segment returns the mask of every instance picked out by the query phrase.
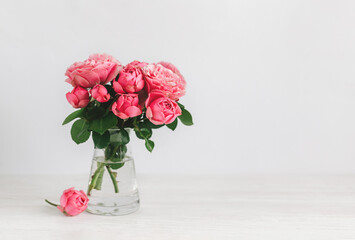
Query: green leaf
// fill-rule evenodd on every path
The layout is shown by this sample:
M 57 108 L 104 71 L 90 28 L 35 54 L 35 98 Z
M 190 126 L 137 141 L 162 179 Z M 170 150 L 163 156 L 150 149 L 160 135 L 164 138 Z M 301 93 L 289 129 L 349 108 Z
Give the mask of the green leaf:
M 177 117 L 173 122 L 167 125 L 166 126 L 170 129 L 174 131 L 176 129 L 178 122 Z
M 125 145 L 129 143 L 130 142 L 130 138 L 128 132 L 124 129 L 119 129 L 121 130 L 117 130 L 117 132 L 111 133 L 111 135 L 110 142 L 115 143 L 117 143 L 119 145 Z
M 136 129 L 136 128 L 134 129 L 137 137 L 140 139 L 148 139 L 152 136 L 152 132 L 151 128 L 147 127 L 141 127 L 143 128 Z
M 117 154 L 119 161 L 122 161 L 124 158 L 127 152 L 127 147 L 126 145 L 122 145 L 118 148 L 117 153 Z
M 122 162 L 118 163 L 114 163 L 108 165 L 113 169 L 116 170 L 124 166 L 125 162 Z
M 117 146 L 116 144 L 114 151 L 115 151 L 111 158 L 112 159 L 108 159 L 106 160 L 110 160 L 114 162 L 121 162 L 124 158 L 126 154 L 127 150 L 127 149 L 126 145 Z
M 82 143 L 86 141 L 87 141 L 90 136 L 90 132 L 88 129 L 88 124 L 86 120 L 80 119 L 76 121 L 75 121 L 71 129 L 71 136 L 74 142 L 75 142 L 78 144 Z
M 63 121 L 62 125 L 64 125 L 68 123 L 77 118 L 84 116 L 85 112 L 85 108 L 81 108 L 83 109 L 80 109 L 74 112 L 67 116 L 65 120 Z
M 113 86 L 109 85 L 104 85 L 104 86 L 107 90 L 108 92 L 111 96 L 112 97 L 114 98 L 117 93 L 114 91 Z
M 154 146 L 154 142 L 148 139 L 152 136 L 152 129 L 149 124 L 148 122 L 141 122 L 137 124 L 135 122 L 134 125 L 134 130 L 138 138 L 141 139 L 145 140 L 145 145 L 148 150 L 149 151 L 151 152 L 153 150 Z
M 111 99 L 107 102 L 103 103 L 99 102 L 96 100 L 92 101 L 87 105 L 86 109 L 85 118 L 90 121 L 93 120 L 104 118 L 109 112 L 111 104 L 113 99 Z
M 110 143 L 105 149 L 105 160 L 109 160 L 109 159 L 113 158 L 114 154 L 115 154 L 115 150 L 116 146 L 114 144 Z
M 89 120 L 89 121 L 95 119 L 101 118 L 105 115 L 106 111 L 105 106 L 103 106 L 103 104 L 97 101 L 93 101 L 89 103 L 86 108 L 85 118 Z
M 181 110 L 186 108 L 183 106 L 185 105 L 180 104 L 182 103 L 177 102 L 177 103 L 181 109 Z
M 112 169 L 118 169 L 124 166 L 124 162 L 121 161 L 124 159 L 127 149 L 126 145 L 121 145 L 123 146 L 118 146 L 117 151 L 114 155 L 110 160 L 113 162 L 118 162 L 116 163 L 109 164 Z
M 116 116 L 111 112 L 109 114 L 102 118 L 91 120 L 89 123 L 89 129 L 98 133 L 102 135 L 105 131 L 113 127 L 117 124 L 118 121 Z
M 193 125 L 193 122 L 191 114 L 185 109 L 182 109 L 182 115 L 181 115 L 178 117 L 181 122 L 185 125 L 189 126 Z
M 107 131 L 102 135 L 101 135 L 95 132 L 93 132 L 92 136 L 95 147 L 99 149 L 103 149 L 104 148 L 109 144 L 110 140 L 110 135 L 109 131 Z
M 148 139 L 146 139 L 145 144 L 146 148 L 149 152 L 153 152 L 152 151 L 154 148 L 154 144 L 155 146 L 154 142 Z

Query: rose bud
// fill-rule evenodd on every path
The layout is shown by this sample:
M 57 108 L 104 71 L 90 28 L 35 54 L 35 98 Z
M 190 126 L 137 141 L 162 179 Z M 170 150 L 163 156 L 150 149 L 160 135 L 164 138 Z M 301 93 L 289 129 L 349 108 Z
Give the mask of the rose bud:
M 110 97 L 110 95 L 107 90 L 103 85 L 96 85 L 95 87 L 90 90 L 90 92 L 93 98 L 97 100 L 99 102 L 103 103 L 109 101 Z
M 70 83 L 73 87 L 80 86 L 86 88 L 90 88 L 95 86 L 96 84 L 100 84 L 104 85 L 114 79 L 122 68 L 122 66 L 120 62 L 111 56 L 106 54 L 93 54 L 86 60 L 82 62 L 77 62 L 71 65 L 67 70 L 65 74 L 67 77 L 66 82 Z
M 181 115 L 181 110 L 177 103 L 173 100 L 172 100 L 165 96 L 165 94 L 159 91 L 152 91 L 149 95 L 148 99 L 146 101 L 146 105 L 147 109 L 146 112 L 146 116 L 154 125 L 168 124 L 172 123 L 176 118 L 176 117 Z
M 87 90 L 83 88 L 78 86 L 73 89 L 72 92 L 68 92 L 66 95 L 66 97 L 69 103 L 75 108 L 83 108 L 87 106 L 90 100 L 88 91 Z
M 117 116 L 122 119 L 125 119 L 130 117 L 134 117 L 140 115 L 142 112 L 142 108 L 139 104 L 138 94 L 122 94 L 117 100 L 117 101 L 113 103 L 112 108 L 112 112 Z
M 145 82 L 143 78 L 142 70 L 141 70 L 140 66 L 145 66 L 146 64 L 145 63 L 141 63 L 137 61 L 134 61 L 123 68 L 120 73 L 118 80 L 113 82 L 113 86 L 115 91 L 118 93 L 134 93 L 138 92 L 143 89 Z
M 72 188 L 65 190 L 62 195 L 60 199 L 60 205 L 54 204 L 48 201 L 49 200 L 44 200 L 52 206 L 56 206 L 61 212 L 67 216 L 74 216 L 79 214 L 85 210 L 87 208 L 89 199 L 88 198 L 84 191 L 80 190 L 80 191 L 76 190 L 74 190 L 73 186 Z

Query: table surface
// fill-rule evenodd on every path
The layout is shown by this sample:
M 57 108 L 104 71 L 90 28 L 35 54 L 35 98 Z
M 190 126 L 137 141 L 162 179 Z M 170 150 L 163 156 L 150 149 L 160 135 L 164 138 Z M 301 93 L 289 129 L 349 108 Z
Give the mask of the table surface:
M 86 189 L 87 176 L 32 176 L 0 176 L 1 187 L 0 196 L 0 240 L 15 239 L 67 239 L 155 239 L 191 239 L 195 240 L 204 239 L 280 239 L 284 240 L 301 239 L 355 239 L 355 176 L 183 176 L 168 176 L 146 175 L 138 177 L 141 200 L 141 209 L 135 213 L 124 216 L 98 216 L 85 212 L 75 217 L 65 217 L 55 208 L 44 203 L 45 198 L 58 202 L 61 192 L 68 187 L 74 186 L 79 189 Z

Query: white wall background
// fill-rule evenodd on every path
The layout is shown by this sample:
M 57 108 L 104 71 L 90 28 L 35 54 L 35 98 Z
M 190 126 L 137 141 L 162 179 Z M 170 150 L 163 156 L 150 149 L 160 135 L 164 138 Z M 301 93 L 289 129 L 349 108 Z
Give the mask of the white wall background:
M 153 154 L 149 154 L 141 141 L 133 140 L 137 171 L 141 173 L 248 173 L 252 174 L 295 173 L 305 174 L 310 173 L 355 173 L 355 1 L 264 0 L 227 1 L 186 0 L 172 1 L 161 0 L 137 1 L 59 1 L 39 0 L 25 1 L 13 0 L 0 2 L 0 77 L 2 84 L 0 95 L 0 173 L 89 173 L 93 145 L 91 141 L 78 146 L 70 139 L 70 126 L 61 126 L 63 119 L 73 110 L 64 97 L 71 88 L 65 81 L 64 72 L 71 63 L 87 58 L 91 53 L 109 53 L 125 64 L 136 59 L 152 62 L 163 60 L 172 62 L 181 70 L 188 82 L 187 95 L 181 100 L 193 114 L 195 123 L 193 127 L 179 126 L 174 134 L 168 129 L 161 129 L 153 133 L 156 146 Z

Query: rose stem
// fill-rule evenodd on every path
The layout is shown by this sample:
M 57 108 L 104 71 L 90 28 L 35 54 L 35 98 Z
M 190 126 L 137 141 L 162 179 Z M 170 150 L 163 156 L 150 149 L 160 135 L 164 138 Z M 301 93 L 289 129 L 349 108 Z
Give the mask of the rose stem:
M 98 175 L 101 169 L 104 165 L 105 164 L 99 164 L 101 165 L 97 168 L 92 177 L 92 179 L 88 188 L 88 193 L 87 193 L 90 197 L 91 190 L 96 186 L 97 178 L 98 180 Z
M 111 169 L 107 164 L 106 167 L 108 171 L 114 186 L 115 192 L 116 193 L 118 193 L 119 192 L 117 182 L 113 173 L 111 170 Z
M 51 202 L 46 199 L 45 198 L 45 202 L 46 202 L 51 205 L 56 207 L 60 205 L 55 204 Z

